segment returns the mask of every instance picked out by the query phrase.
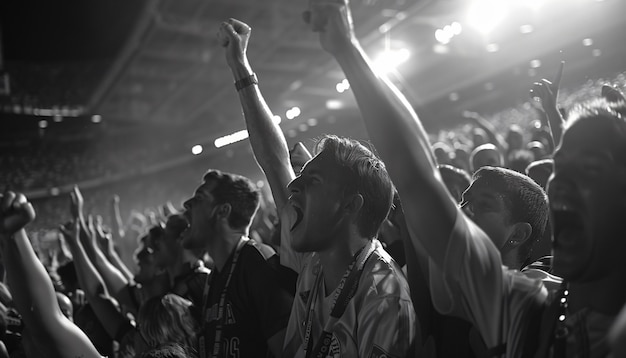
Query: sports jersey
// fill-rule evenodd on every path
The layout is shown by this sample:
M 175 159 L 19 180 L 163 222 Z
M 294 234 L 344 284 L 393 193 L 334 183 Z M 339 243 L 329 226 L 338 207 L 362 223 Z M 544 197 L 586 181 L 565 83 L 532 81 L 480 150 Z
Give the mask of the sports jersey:
M 206 283 L 207 277 L 210 273 L 209 269 L 205 267 L 202 261 L 198 260 L 197 262 L 185 264 L 184 272 L 174 278 L 174 282 L 170 292 L 176 294 L 189 300 L 193 303 L 196 308 L 202 306 L 202 297 L 204 286 Z
M 522 272 L 510 269 L 502 265 L 499 251 L 484 232 L 474 223 L 459 212 L 450 237 L 444 261 L 438 264 L 430 260 L 431 286 L 431 293 L 435 307 L 443 314 L 452 314 L 469 320 L 480 333 L 488 348 L 502 347 L 503 351 L 492 356 L 521 357 L 526 344 L 525 339 L 537 340 L 538 331 L 544 322 L 530 318 L 540 316 L 552 304 L 557 302 L 559 297 L 555 295 L 561 280 L 557 277 L 540 270 L 532 269 Z M 604 337 L 610 324 L 610 319 L 596 312 L 582 311 L 567 317 L 564 323 L 569 328 L 566 340 L 567 357 L 582 356 L 605 357 L 608 353 Z
M 409 288 L 405 278 L 399 267 L 384 250 L 378 240 L 374 240 L 367 246 L 372 245 L 372 252 L 363 267 L 356 291 L 343 313 L 331 330 L 332 337 L 326 357 L 405 357 L 413 341 L 415 334 L 415 315 L 410 297 Z M 284 357 L 305 357 L 305 345 L 309 307 L 312 307 L 311 331 L 309 335 L 315 344 L 319 339 L 323 329 L 330 316 L 334 304 L 335 292 L 325 292 L 323 280 L 317 278 L 322 269 L 317 253 L 291 255 L 291 259 L 299 257 L 301 266 L 291 315 L 285 338 Z M 312 294 L 316 289 L 318 294 Z
M 277 267 L 279 263 L 274 251 L 267 246 L 255 243 L 251 239 L 241 247 L 226 293 L 223 311 L 223 322 L 219 357 L 264 357 L 268 355 L 267 340 L 287 326 L 293 297 L 281 285 Z M 231 255 L 221 271 L 215 270 L 211 276 L 206 308 L 202 317 L 205 323 L 204 336 L 207 357 L 211 356 L 215 339 L 216 328 L 218 328 L 221 297 L 231 269 L 234 255 Z

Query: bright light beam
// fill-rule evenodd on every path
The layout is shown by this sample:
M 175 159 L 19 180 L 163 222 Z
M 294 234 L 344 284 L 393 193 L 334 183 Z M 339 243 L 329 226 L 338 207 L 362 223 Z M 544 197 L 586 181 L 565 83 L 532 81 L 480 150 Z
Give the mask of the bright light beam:
M 468 13 L 468 23 L 478 31 L 484 34 L 491 32 L 507 15 L 506 1 L 498 0 L 478 0 L 473 4 Z
M 403 48 L 398 50 L 388 50 L 383 52 L 378 56 L 374 62 L 376 69 L 382 72 L 388 73 L 396 70 L 398 66 L 407 61 L 410 57 L 410 52 L 407 48 Z

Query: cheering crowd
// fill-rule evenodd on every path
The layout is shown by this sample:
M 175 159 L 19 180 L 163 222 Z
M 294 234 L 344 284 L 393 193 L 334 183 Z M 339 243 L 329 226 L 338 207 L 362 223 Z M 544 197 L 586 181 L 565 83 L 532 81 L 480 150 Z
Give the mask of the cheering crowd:
M 618 87 L 595 88 L 596 98 L 561 112 L 557 98 L 563 65 L 555 79 L 529 84 L 531 95 L 539 100 L 545 113 L 530 136 L 520 127 L 511 127 L 505 135 L 476 113 L 464 113 L 475 129 L 463 139 L 443 139 L 433 144 L 413 107 L 388 79 L 375 71 L 356 37 L 348 1 L 313 0 L 303 19 L 318 36 L 321 48 L 335 58 L 350 84 L 373 148 L 349 138 L 327 135 L 316 144 L 312 154 L 299 142 L 291 150 L 261 92 L 262 80 L 257 78 L 246 52 L 252 33 L 251 26 L 233 18 L 224 21 L 217 33 L 239 97 L 253 153 L 270 186 L 276 215 L 268 215 L 260 190 L 246 177 L 209 168 L 180 210 L 171 206 L 125 233 L 85 214 L 83 192 L 75 186 L 69 198 L 71 221 L 58 224 L 59 250 L 67 260 L 51 271 L 30 242 L 26 230 L 37 214 L 26 195 L 5 189 L 0 200 L 0 244 L 6 280 L 0 287 L 0 357 L 590 357 L 626 357 L 626 263 L 621 256 L 626 249 L 621 223 L 626 219 L 626 102 Z M 122 247 L 112 238 L 137 235 L 137 247 Z M 123 257 L 131 252 L 140 270 L 134 272 Z

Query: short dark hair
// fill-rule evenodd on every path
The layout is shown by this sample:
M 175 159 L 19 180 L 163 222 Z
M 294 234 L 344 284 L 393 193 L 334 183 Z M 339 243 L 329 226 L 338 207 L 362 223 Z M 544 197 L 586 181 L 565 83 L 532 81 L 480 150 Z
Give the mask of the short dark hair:
M 601 98 L 580 104 L 570 111 L 567 122 L 565 123 L 564 132 L 581 120 L 588 120 L 597 121 L 598 124 L 603 123 L 610 126 L 616 135 L 606 138 L 607 143 L 613 148 L 613 154 L 619 163 L 626 166 L 626 102 L 622 101 L 610 102 L 605 99 Z
M 260 198 L 260 194 L 258 188 L 247 178 L 240 175 L 213 170 L 209 170 L 203 177 L 203 182 L 213 181 L 217 184 L 211 193 L 217 203 L 221 204 L 228 203 L 231 207 L 231 212 L 228 221 L 229 225 L 235 229 L 239 229 L 247 227 L 251 222 L 259 206 Z
M 486 181 L 493 186 L 493 190 L 503 195 L 509 210 L 510 217 L 508 218 L 513 222 L 525 222 L 530 224 L 532 229 L 531 235 L 528 240 L 518 247 L 519 259 L 523 262 L 531 256 L 533 245 L 543 237 L 548 219 L 549 215 L 549 211 L 546 192 L 533 180 L 529 177 L 525 175 L 509 169 L 497 167 L 481 167 L 473 176 L 474 181 L 481 179 Z
M 326 135 L 318 142 L 315 148 L 317 153 L 325 152 L 330 153 L 338 165 L 346 169 L 348 176 L 345 183 L 347 189 L 360 193 L 363 197 L 363 205 L 358 215 L 357 224 L 360 235 L 372 238 L 377 236 L 381 225 L 389 213 L 393 198 L 394 187 L 384 164 L 372 151 L 356 140 L 332 135 Z
M 461 191 L 461 193 L 470 186 L 471 182 L 471 178 L 468 172 L 463 169 L 458 168 L 454 166 L 445 164 L 439 164 L 438 167 L 442 179 L 449 192 L 453 195 L 455 200 L 459 201 L 462 198 L 454 196 L 453 189 L 456 185 Z

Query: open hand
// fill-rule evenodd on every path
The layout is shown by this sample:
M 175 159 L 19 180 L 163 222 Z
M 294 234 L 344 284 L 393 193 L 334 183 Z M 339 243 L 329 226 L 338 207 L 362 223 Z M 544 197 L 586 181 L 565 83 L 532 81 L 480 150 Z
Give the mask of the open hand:
M 7 235 L 11 235 L 20 230 L 26 225 L 34 220 L 36 216 L 35 211 L 31 204 L 23 194 L 10 191 L 6 191 L 2 194 L 0 194 L 0 233 Z

